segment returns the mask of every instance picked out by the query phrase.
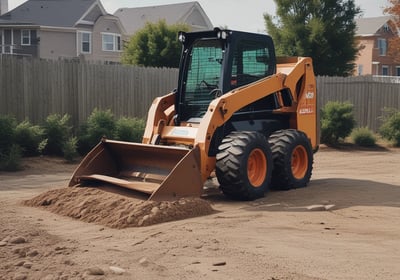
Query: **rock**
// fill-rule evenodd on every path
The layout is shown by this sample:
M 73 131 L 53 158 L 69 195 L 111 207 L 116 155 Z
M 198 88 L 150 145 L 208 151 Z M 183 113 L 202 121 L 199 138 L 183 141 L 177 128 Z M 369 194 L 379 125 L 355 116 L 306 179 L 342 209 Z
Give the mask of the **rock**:
M 146 257 L 144 257 L 140 259 L 139 262 L 140 265 L 145 266 L 149 265 L 149 263 L 150 263 Z
M 16 280 L 23 280 L 27 279 L 27 275 L 26 274 L 18 273 L 14 275 L 13 279 Z
M 153 207 L 151 210 L 151 212 L 154 216 L 155 215 L 161 210 L 157 207 Z
M 105 274 L 103 270 L 101 268 L 97 267 L 92 267 L 87 270 L 87 271 L 89 275 L 103 275 Z
M 24 237 L 20 236 L 16 237 L 15 237 L 10 240 L 10 243 L 15 244 L 19 244 L 26 243 L 26 239 Z
M 12 238 L 9 236 L 8 236 L 4 238 L 0 241 L 5 242 L 10 242 L 8 241 Z
M 326 211 L 328 211 L 335 210 L 336 206 L 337 205 L 331 204 L 327 205 L 324 206 Z
M 312 211 L 324 211 L 326 210 L 324 205 L 311 205 L 307 207 L 307 210 Z
M 25 262 L 23 265 L 24 268 L 30 269 L 32 267 L 33 263 L 29 262 Z
M 0 247 L 3 247 L 7 245 L 8 243 L 4 241 L 0 241 Z
M 114 266 L 110 266 L 109 268 L 112 273 L 119 275 L 121 275 L 126 272 L 126 270 L 122 268 Z
M 217 262 L 213 263 L 213 266 L 222 266 L 226 265 L 226 262 L 224 261 L 220 261 L 222 262 Z
M 20 260 L 22 261 L 18 261 L 15 265 L 16 266 L 23 266 L 25 262 L 24 260 Z
M 31 250 L 33 251 L 29 251 L 27 254 L 27 256 L 32 257 L 36 256 L 40 253 L 36 250 Z

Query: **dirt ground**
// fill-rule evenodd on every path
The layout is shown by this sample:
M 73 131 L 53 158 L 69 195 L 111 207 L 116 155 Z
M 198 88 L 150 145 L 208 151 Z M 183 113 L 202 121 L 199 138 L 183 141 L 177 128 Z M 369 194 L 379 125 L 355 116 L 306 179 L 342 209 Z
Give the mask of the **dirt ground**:
M 264 198 L 249 202 L 230 201 L 222 195 L 212 195 L 205 199 L 216 211 L 208 215 L 147 226 L 118 229 L 96 223 L 91 223 L 54 213 L 42 208 L 24 206 L 23 202 L 45 192 L 65 187 L 76 165 L 65 164 L 61 159 L 47 158 L 26 159 L 24 171 L 13 173 L 0 173 L 0 279 L 226 279 L 310 280 L 325 279 L 400 279 L 400 149 L 386 148 L 371 150 L 344 147 L 337 149 L 322 147 L 315 157 L 312 181 L 307 188 L 287 191 L 271 191 Z

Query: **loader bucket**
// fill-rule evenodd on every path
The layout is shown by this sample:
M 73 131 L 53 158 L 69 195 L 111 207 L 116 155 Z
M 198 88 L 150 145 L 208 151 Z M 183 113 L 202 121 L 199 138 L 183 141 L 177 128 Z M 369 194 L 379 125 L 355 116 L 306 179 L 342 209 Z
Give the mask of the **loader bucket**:
M 200 171 L 199 148 L 188 149 L 177 147 L 142 144 L 109 140 L 102 140 L 98 145 L 91 150 L 78 166 L 69 182 L 69 186 L 96 181 L 108 183 L 140 192 L 148 195 L 150 200 L 175 200 L 180 197 L 195 196 L 199 196 L 202 194 L 203 184 Z

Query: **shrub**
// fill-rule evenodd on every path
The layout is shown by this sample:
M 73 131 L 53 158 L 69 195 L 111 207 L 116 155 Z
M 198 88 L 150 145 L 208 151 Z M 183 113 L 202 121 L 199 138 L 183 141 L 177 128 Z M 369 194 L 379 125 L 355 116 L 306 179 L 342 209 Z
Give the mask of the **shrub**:
M 16 126 L 15 131 L 15 141 L 21 148 L 24 156 L 33 156 L 39 154 L 39 145 L 44 139 L 44 129 L 37 125 L 32 125 L 27 119 Z
M 115 121 L 114 116 L 110 110 L 101 111 L 96 108 L 91 114 L 88 118 L 86 124 L 82 125 L 79 137 L 79 149 L 81 153 L 85 153 L 95 146 L 100 141 L 103 136 L 107 137 L 112 138 L 114 137 L 116 124 Z
M 353 105 L 347 102 L 343 103 L 339 102 L 335 102 L 329 101 L 324 107 L 321 111 L 321 142 L 328 144 L 337 144 L 341 138 L 343 139 L 349 136 L 355 125 L 355 121 L 353 111 Z
M 373 146 L 375 146 L 376 142 L 376 138 L 371 130 L 366 127 L 362 127 L 354 129 L 351 135 L 352 138 L 354 143 L 360 146 L 368 147 Z
M 63 154 L 62 150 L 64 144 L 71 135 L 72 126 L 69 125 L 70 117 L 67 113 L 63 116 L 56 114 L 52 114 L 47 117 L 44 126 L 45 135 L 47 139 L 47 144 L 44 150 L 45 154 L 57 155 L 62 156 Z
M 9 150 L 5 153 L 0 154 L 0 170 L 9 171 L 16 171 L 21 169 L 21 165 L 22 151 L 20 147 L 16 144 L 12 144 Z
M 141 143 L 145 127 L 145 121 L 142 119 L 121 117 L 123 118 L 118 119 L 116 123 L 116 130 L 115 137 L 117 140 L 133 142 Z
M 70 137 L 63 145 L 63 151 L 64 157 L 67 161 L 72 162 L 78 155 L 77 148 L 78 138 L 76 137 Z
M 17 123 L 14 117 L 10 116 L 0 116 L 0 154 L 4 154 L 2 155 L 8 154 L 14 142 L 15 134 L 15 128 L 17 124 Z
M 400 111 L 396 111 L 395 109 L 387 109 L 384 111 L 384 115 L 380 118 L 383 120 L 383 123 L 379 130 L 379 132 L 382 136 L 384 138 L 390 141 L 394 142 L 395 146 L 396 146 L 400 147 Z

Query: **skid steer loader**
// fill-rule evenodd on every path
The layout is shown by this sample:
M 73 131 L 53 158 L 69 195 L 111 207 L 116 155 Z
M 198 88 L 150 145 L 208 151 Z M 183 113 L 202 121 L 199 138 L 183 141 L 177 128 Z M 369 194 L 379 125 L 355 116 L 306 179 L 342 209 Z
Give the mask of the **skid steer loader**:
M 233 199 L 250 200 L 262 197 L 268 188 L 288 189 L 306 186 L 311 176 L 313 161 L 313 152 L 317 150 L 319 143 L 317 136 L 316 85 L 311 58 L 302 57 L 276 58 L 272 40 L 270 36 L 215 28 L 210 31 L 179 33 L 179 40 L 183 43 L 177 89 L 164 96 L 156 98 L 150 107 L 142 143 L 132 143 L 103 139 L 82 161 L 72 176 L 69 185 L 88 184 L 94 181 L 107 183 L 145 193 L 152 200 L 173 200 L 186 196 L 201 196 L 204 192 L 203 184 L 214 173 L 223 193 Z

